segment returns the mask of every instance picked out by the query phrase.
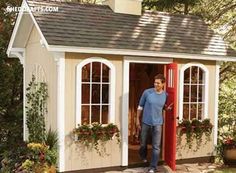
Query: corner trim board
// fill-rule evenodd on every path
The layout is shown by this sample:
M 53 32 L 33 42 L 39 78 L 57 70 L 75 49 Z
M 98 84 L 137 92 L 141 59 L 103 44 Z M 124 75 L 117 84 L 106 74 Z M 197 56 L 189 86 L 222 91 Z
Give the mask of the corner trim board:
M 62 53 L 54 52 L 53 55 L 56 62 L 57 68 L 57 129 L 59 141 L 59 147 L 58 151 L 59 155 L 59 161 L 58 165 L 59 169 L 59 172 L 61 172 L 65 171 L 65 53 Z

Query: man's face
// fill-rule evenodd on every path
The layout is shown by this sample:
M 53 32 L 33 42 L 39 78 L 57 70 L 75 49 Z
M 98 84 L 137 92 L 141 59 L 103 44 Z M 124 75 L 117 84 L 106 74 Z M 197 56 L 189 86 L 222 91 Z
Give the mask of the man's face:
M 156 90 L 157 91 L 161 91 L 163 89 L 164 85 L 164 83 L 161 83 L 163 82 L 159 79 L 155 79 L 154 83 L 154 87 Z

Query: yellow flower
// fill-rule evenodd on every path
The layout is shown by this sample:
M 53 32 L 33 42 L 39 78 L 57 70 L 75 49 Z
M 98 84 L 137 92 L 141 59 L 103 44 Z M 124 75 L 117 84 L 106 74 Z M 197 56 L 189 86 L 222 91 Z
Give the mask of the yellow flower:
M 30 143 L 26 146 L 29 148 L 33 150 L 41 150 L 45 151 L 45 150 L 49 149 L 49 146 L 45 145 L 47 144 L 35 143 Z
M 34 164 L 34 161 L 32 161 L 28 159 L 27 160 L 26 159 L 22 165 L 22 168 L 27 170 L 31 168 Z

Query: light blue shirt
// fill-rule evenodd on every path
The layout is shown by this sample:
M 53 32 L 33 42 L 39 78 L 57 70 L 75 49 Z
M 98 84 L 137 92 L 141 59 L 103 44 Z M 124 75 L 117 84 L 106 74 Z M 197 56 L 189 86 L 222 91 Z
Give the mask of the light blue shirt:
M 162 125 L 163 123 L 163 117 L 162 112 L 163 114 L 163 108 L 166 102 L 168 94 L 164 91 L 161 93 L 157 93 L 154 88 L 149 88 L 151 89 L 146 89 L 143 93 L 139 102 L 139 106 L 143 107 L 143 113 L 142 122 L 148 125 L 154 126 L 157 125 Z

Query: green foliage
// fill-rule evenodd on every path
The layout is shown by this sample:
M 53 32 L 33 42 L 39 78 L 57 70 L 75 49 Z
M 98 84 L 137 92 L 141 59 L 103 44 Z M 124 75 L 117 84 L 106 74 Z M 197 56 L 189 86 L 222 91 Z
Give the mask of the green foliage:
M 2 168 L 0 170 L 1 173 L 8 173 L 15 172 L 15 171 L 21 164 L 26 158 L 27 160 L 27 156 L 26 156 L 28 152 L 27 144 L 23 142 L 15 144 L 15 146 L 9 150 L 4 151 L 3 155 L 3 159 L 1 161 L 1 166 Z
M 212 28 L 216 30 L 219 33 L 225 37 L 223 38 L 231 44 L 235 49 L 236 46 L 236 32 L 235 27 L 236 27 L 235 23 L 236 13 L 236 1 L 234 0 L 213 0 L 215 1 L 209 0 L 203 0 L 201 4 L 202 5 L 198 7 L 198 13 L 202 15 L 210 24 Z
M 90 4 L 97 4 L 102 2 L 102 0 L 71 0 L 74 2 L 84 3 L 87 4 L 87 3 Z M 64 1 L 70 2 L 72 1 L 70 0 L 66 0 Z
M 105 153 L 105 143 L 110 140 L 112 140 L 115 135 L 116 138 L 118 143 L 120 143 L 120 132 L 117 126 L 111 123 L 105 126 L 101 124 L 97 123 L 92 123 L 92 125 L 85 124 L 81 125 L 77 125 L 79 126 L 73 130 L 73 134 L 76 135 L 76 141 L 80 143 L 86 147 L 89 148 L 93 147 L 97 152 L 100 156 L 102 156 L 107 153 Z M 104 144 L 100 145 L 102 147 L 100 151 L 99 146 L 99 144 L 100 142 Z
M 2 167 L 0 171 L 1 173 L 20 172 L 28 170 L 28 171 L 38 169 L 39 173 L 41 173 L 42 172 L 40 167 L 42 167 L 44 170 L 51 169 L 55 171 L 57 163 L 58 158 L 57 160 L 58 155 L 57 151 L 58 145 L 58 140 L 57 133 L 54 131 L 50 129 L 46 134 L 45 142 L 44 140 L 43 143 L 32 143 L 28 144 L 24 143 L 25 142 L 19 144 L 14 148 L 10 150 L 3 153 L 3 158 L 1 162 L 1 167 Z
M 23 72 L 22 65 L 20 64 L 18 59 L 11 59 L 7 58 L 6 52 L 8 44 L 11 34 L 16 14 L 12 13 L 6 13 L 5 10 L 8 5 L 13 6 L 18 6 L 21 2 L 18 0 L 1 0 L 0 3 L 0 82 L 0 142 L 0 160 L 2 160 L 3 155 L 4 151 L 10 151 L 14 148 L 16 148 L 18 144 L 22 142 L 23 137 L 22 133 L 23 129 L 23 86 L 22 82 Z
M 45 144 L 48 145 L 50 150 L 57 150 L 58 146 L 58 135 L 56 131 L 53 131 L 51 128 L 47 131 L 45 139 Z
M 220 86 L 219 101 L 219 110 L 218 131 L 218 144 L 216 148 L 217 152 L 218 159 L 221 161 L 223 157 L 224 153 L 225 141 L 229 140 L 227 139 L 232 139 L 236 140 L 236 117 L 235 119 L 236 113 L 236 84 L 235 86 L 236 80 L 236 76 L 233 76 L 233 75 L 223 80 Z
M 27 119 L 26 122 L 29 132 L 29 142 L 43 142 L 45 138 L 45 121 L 44 116 L 46 115 L 47 111 L 47 104 L 48 92 L 46 83 L 40 82 L 36 82 L 34 76 L 32 76 L 32 80 L 29 84 L 28 88 L 25 90 L 27 91 L 26 98 L 27 98 L 26 115 Z
M 188 14 L 191 13 L 192 8 L 196 5 L 199 4 L 200 0 L 143 0 L 143 9 L 156 10 L 160 11 L 164 11 L 174 13 Z
M 202 138 L 204 134 L 205 136 L 205 144 L 209 141 L 211 140 L 211 135 L 213 126 L 209 119 L 200 120 L 194 119 L 192 120 L 184 120 L 178 124 L 178 139 L 177 143 L 180 148 L 182 146 L 181 141 L 182 141 L 182 137 L 185 133 L 186 138 L 186 142 L 184 146 L 182 147 L 188 147 L 188 149 L 192 149 L 194 140 L 196 143 L 196 147 L 193 151 L 197 151 L 200 147 L 202 143 Z
M 17 171 L 20 172 L 34 172 L 36 173 L 49 172 L 53 169 L 52 173 L 56 172 L 55 166 L 56 164 L 57 158 L 57 154 L 54 150 L 50 150 L 48 146 L 42 143 L 29 143 L 27 146 L 29 150 L 28 150 L 29 152 L 27 153 L 28 157 L 29 158 L 25 160 L 18 169 Z

